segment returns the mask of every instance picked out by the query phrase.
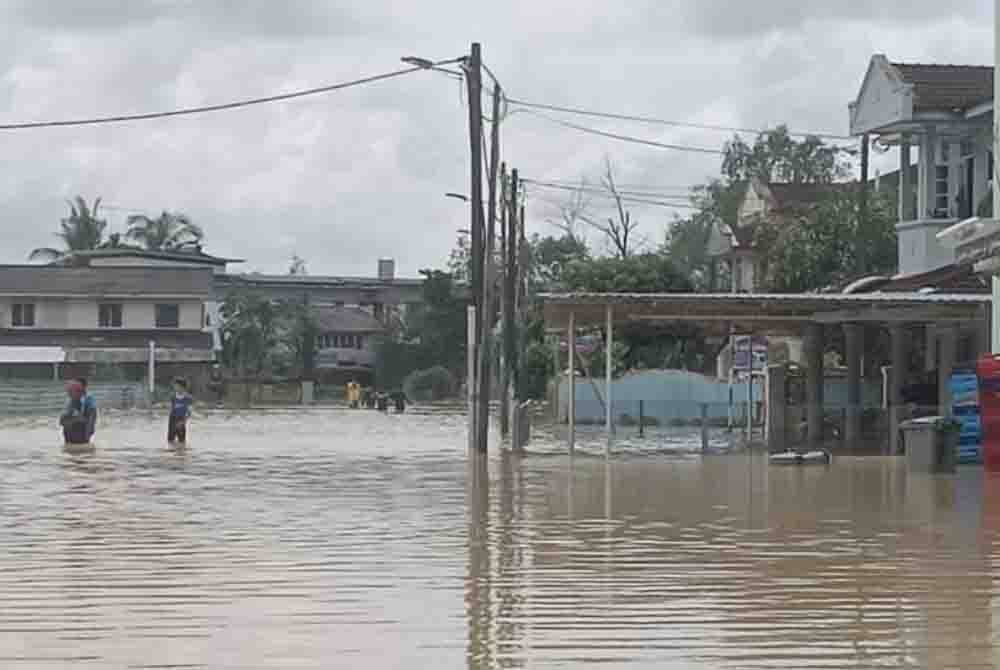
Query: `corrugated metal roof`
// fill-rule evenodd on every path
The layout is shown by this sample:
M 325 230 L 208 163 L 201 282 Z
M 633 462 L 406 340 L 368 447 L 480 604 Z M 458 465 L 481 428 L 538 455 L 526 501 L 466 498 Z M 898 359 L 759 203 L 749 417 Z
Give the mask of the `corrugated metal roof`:
M 259 284 L 308 286 L 314 285 L 352 286 L 370 286 L 374 288 L 394 285 L 399 286 L 421 286 L 425 280 L 416 278 L 397 278 L 389 280 L 382 280 L 372 277 L 361 277 L 314 275 L 285 275 L 250 273 L 218 275 L 217 280 L 221 282 Z
M 77 267 L 18 265 L 0 266 L 0 295 L 22 296 L 95 297 L 193 297 L 206 298 L 211 294 L 213 278 L 212 268 L 134 267 Z
M 964 65 L 891 63 L 905 82 L 913 85 L 914 98 L 913 103 L 914 111 L 942 111 L 949 112 L 964 111 L 976 105 L 992 100 L 994 92 L 994 68 L 990 66 L 972 66 Z
M 661 304 L 710 303 L 750 304 L 769 303 L 776 305 L 798 305 L 808 307 L 817 306 L 883 304 L 916 305 L 925 304 L 986 304 L 990 302 L 989 295 L 940 293 L 921 294 L 911 293 L 877 293 L 854 294 L 832 293 L 798 294 L 702 293 L 544 293 L 539 296 L 546 304 L 571 305 Z

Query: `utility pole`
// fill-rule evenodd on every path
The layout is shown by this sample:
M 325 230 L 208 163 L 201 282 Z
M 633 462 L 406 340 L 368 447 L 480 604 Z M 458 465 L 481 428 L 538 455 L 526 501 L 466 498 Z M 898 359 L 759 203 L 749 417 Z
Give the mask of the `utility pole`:
M 504 339 L 504 346 L 501 353 L 500 406 L 500 418 L 501 438 L 506 439 L 509 433 L 510 423 L 510 393 L 511 369 L 510 352 L 506 345 L 508 329 L 510 325 L 507 309 L 508 300 L 510 296 L 509 281 L 512 277 L 512 267 L 509 262 L 509 253 L 510 245 L 508 231 L 510 218 L 509 213 L 510 207 L 506 164 L 501 161 L 499 210 L 500 224 L 501 290 L 501 326 Z
M 488 179 L 488 203 L 484 249 L 483 286 L 483 318 L 480 319 L 482 331 L 480 336 L 478 381 L 479 385 L 479 419 L 476 426 L 478 449 L 483 452 L 488 451 L 488 442 L 491 390 L 492 334 L 496 319 L 496 305 L 494 301 L 494 250 L 496 211 L 496 186 L 499 161 L 499 124 L 500 102 L 499 85 L 494 85 L 493 114 L 491 128 L 490 159 Z
M 481 59 L 481 48 L 479 43 L 472 43 L 469 57 L 466 63 L 466 78 L 469 113 L 470 161 L 471 182 L 470 187 L 471 261 L 471 287 L 472 302 L 475 308 L 474 340 L 472 354 L 476 363 L 470 401 L 474 404 L 471 415 L 470 434 L 474 435 L 473 443 L 477 451 L 486 451 L 486 441 L 481 439 L 480 425 L 489 419 L 480 412 L 482 406 L 479 396 L 482 388 L 481 379 L 481 363 L 484 351 L 482 338 L 485 309 L 482 298 L 485 284 L 483 276 L 484 264 L 484 242 L 482 178 L 482 158 Z
M 517 377 L 518 355 L 516 341 L 518 327 L 515 324 L 515 312 L 517 301 L 519 266 L 517 261 L 519 247 L 517 210 L 519 190 L 519 177 L 517 169 L 512 169 L 508 207 L 506 238 L 505 261 L 503 320 L 504 350 L 508 383 L 504 390 L 508 403 L 510 396 L 509 384 L 513 381 L 513 403 L 514 413 L 518 413 L 518 394 Z M 515 433 L 515 444 L 520 437 Z

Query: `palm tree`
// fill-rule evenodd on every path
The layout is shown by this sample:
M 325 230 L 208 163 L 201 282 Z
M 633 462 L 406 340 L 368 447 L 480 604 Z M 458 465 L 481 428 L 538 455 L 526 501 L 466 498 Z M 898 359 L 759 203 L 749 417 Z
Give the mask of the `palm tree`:
M 164 211 L 160 216 L 154 219 L 144 215 L 134 215 L 129 217 L 127 221 L 128 227 L 126 237 L 141 244 L 148 250 L 154 251 L 173 250 L 179 249 L 186 245 L 199 243 L 205 236 L 200 226 L 193 223 L 186 215 Z
M 72 201 L 67 201 L 70 208 L 70 215 L 62 220 L 60 224 L 60 231 L 56 234 L 62 241 L 64 249 L 50 248 L 37 248 L 30 253 L 29 260 L 38 260 L 55 261 L 73 252 L 93 250 L 101 247 L 104 242 L 104 232 L 107 226 L 106 220 L 98 218 L 98 212 L 101 201 L 100 197 L 95 199 L 93 205 L 89 208 L 83 196 L 78 196 Z

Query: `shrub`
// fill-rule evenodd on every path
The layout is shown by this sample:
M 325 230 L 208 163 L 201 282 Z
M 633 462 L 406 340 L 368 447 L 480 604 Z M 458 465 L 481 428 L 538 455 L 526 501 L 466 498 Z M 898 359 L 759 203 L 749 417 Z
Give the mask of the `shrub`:
M 435 401 L 452 397 L 456 391 L 457 385 L 453 375 L 445 368 L 440 365 L 416 371 L 408 375 L 404 381 L 403 386 L 405 392 L 412 401 Z

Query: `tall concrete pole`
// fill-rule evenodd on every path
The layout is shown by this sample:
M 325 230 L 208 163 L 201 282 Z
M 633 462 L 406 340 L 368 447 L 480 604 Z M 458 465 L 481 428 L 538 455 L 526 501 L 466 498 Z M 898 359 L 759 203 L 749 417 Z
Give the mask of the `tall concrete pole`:
M 482 403 L 479 395 L 482 389 L 482 374 L 481 365 L 483 350 L 482 334 L 484 330 L 483 325 L 487 311 L 483 303 L 485 258 L 483 199 L 482 113 L 481 104 L 481 48 L 479 43 L 472 43 L 466 66 L 466 78 L 469 107 L 470 169 L 471 180 L 470 187 L 471 261 L 471 286 L 472 300 L 476 310 L 474 353 L 477 362 L 474 381 L 475 405 L 473 424 L 469 427 L 475 436 L 475 448 L 480 451 L 486 451 L 486 443 L 479 440 L 482 434 L 481 424 L 488 421 L 488 417 L 481 416 Z

